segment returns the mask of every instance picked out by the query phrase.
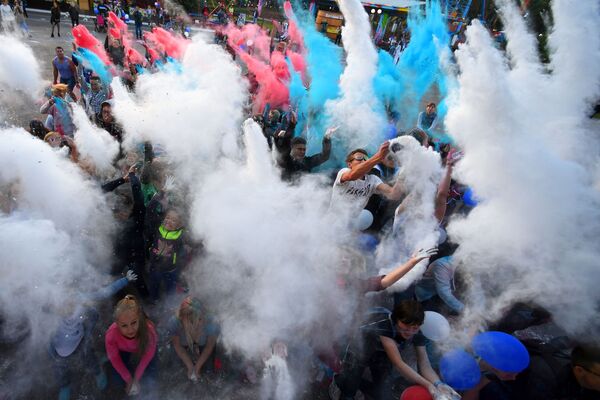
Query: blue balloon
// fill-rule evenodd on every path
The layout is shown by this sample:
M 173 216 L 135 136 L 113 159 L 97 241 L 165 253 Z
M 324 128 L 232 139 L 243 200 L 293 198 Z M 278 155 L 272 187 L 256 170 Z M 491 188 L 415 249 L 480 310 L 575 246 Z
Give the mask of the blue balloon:
M 463 203 L 469 207 L 473 207 L 477 206 L 478 202 L 474 193 L 472 189 L 471 188 L 467 188 L 464 193 L 462 199 Z
M 524 370 L 529 364 L 529 354 L 526 348 L 518 339 L 513 336 L 503 332 L 492 331 L 479 334 L 473 338 L 472 343 L 473 351 L 491 366 L 504 372 L 514 373 L 518 373 Z
M 443 381 L 456 390 L 468 390 L 476 386 L 479 382 L 481 378 L 481 373 L 477 362 L 473 356 L 462 349 L 455 349 L 443 355 L 440 361 L 440 371 Z
M 379 241 L 375 236 L 368 234 L 363 233 L 359 235 L 357 239 L 358 244 L 357 242 L 359 248 L 364 251 L 373 252 L 376 248 L 379 243 Z

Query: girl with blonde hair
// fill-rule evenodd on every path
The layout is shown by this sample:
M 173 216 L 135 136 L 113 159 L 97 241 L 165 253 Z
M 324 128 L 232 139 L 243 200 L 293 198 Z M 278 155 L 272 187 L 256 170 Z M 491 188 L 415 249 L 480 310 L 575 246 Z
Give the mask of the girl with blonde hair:
M 190 380 L 196 381 L 200 375 L 200 372 L 206 364 L 206 369 L 213 369 L 214 359 L 214 352 L 219 332 L 219 327 L 206 313 L 200 301 L 194 297 L 190 296 L 185 298 L 169 323 L 169 334 L 171 338 L 174 350 L 187 369 L 187 375 Z
M 136 395 L 142 392 L 142 398 L 152 398 L 157 395 L 155 386 L 157 371 L 156 361 L 157 335 L 154 325 L 146 316 L 139 301 L 132 295 L 127 295 L 117 303 L 114 313 L 114 323 L 110 326 L 105 335 L 105 344 L 107 355 L 116 374 L 112 374 L 120 384 L 125 386 L 125 390 L 128 395 Z

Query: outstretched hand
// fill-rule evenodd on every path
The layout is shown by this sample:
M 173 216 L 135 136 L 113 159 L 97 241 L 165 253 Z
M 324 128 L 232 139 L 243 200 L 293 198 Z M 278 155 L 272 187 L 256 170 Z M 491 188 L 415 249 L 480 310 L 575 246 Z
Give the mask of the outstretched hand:
M 380 146 L 376 154 L 375 153 L 375 157 L 382 159 L 389 153 L 389 149 L 390 143 L 389 141 L 384 141 Z
M 412 256 L 412 258 L 416 260 L 416 261 L 420 261 L 424 259 L 429 258 L 437 254 L 438 252 L 438 248 L 436 247 L 431 247 L 433 248 L 425 249 L 420 249 L 414 252 Z
M 334 126 L 336 127 L 331 127 L 326 130 L 324 137 L 329 140 L 332 136 L 339 128 L 339 126 Z
M 168 175 L 165 179 L 165 181 L 163 187 L 163 191 L 170 191 L 174 189 L 175 185 L 175 180 L 173 176 L 172 175 Z
M 138 279 L 138 275 L 133 272 L 132 270 L 128 270 L 126 273 L 126 279 L 130 282 L 136 281 Z

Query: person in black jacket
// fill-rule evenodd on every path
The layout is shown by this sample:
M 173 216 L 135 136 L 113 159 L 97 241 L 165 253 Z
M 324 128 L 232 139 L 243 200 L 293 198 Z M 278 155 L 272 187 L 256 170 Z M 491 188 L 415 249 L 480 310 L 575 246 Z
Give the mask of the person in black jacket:
M 291 181 L 297 178 L 302 172 L 311 172 L 312 169 L 324 163 L 329 159 L 331 151 L 331 135 L 336 129 L 329 128 L 323 138 L 322 145 L 322 152 L 310 156 L 306 156 L 307 141 L 301 137 L 293 137 L 293 129 L 281 130 L 274 141 L 279 154 L 278 163 L 282 170 L 282 180 Z
M 125 196 L 120 196 L 119 201 L 114 208 L 115 214 L 118 219 L 122 221 L 121 229 L 116 238 L 116 242 L 114 248 L 115 261 L 111 272 L 114 276 L 120 274 L 125 266 L 133 271 L 139 278 L 136 282 L 136 286 L 142 297 L 148 297 L 148 291 L 143 276 L 145 261 L 144 225 L 146 210 L 144 203 L 140 180 L 136 175 L 136 166 L 131 166 L 127 174 L 123 177 L 107 183 L 102 186 L 103 192 L 111 192 L 126 182 L 130 182 L 131 188 L 132 198 Z
M 54 37 L 54 29 L 56 26 L 57 30 L 58 37 L 60 37 L 60 23 L 61 13 L 58 2 L 54 1 L 51 10 L 51 16 L 50 21 L 52 29 L 51 36 L 49 37 Z

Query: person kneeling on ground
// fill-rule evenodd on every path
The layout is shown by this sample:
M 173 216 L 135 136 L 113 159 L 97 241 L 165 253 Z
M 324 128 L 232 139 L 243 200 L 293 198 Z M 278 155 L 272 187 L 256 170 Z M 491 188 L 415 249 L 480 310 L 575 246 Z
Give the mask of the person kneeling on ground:
M 341 373 L 334 376 L 330 391 L 331 399 L 352 400 L 359 389 L 375 399 L 391 399 L 391 371 L 394 366 L 402 377 L 412 383 L 418 384 L 427 388 L 434 398 L 444 395 L 450 398 L 459 396 L 447 385 L 442 382 L 431 366 L 425 347 L 427 339 L 419 332 L 425 316 L 423 308 L 416 300 L 403 300 L 395 307 L 393 312 L 381 307 L 372 310 L 366 323 L 360 327 L 360 333 L 354 336 L 347 348 L 343 360 Z M 410 343 L 415 347 L 419 373 L 403 361 L 400 351 L 406 348 Z M 362 379 L 363 374 L 367 366 L 370 370 L 373 382 L 367 382 Z
M 138 300 L 133 295 L 127 295 L 117 303 L 114 313 L 114 321 L 105 334 L 105 342 L 106 352 L 113 368 L 113 375 L 119 386 L 124 386 L 127 394 L 131 396 L 141 394 L 143 398 L 156 398 L 156 389 L 157 367 L 156 363 L 157 335 L 154 325 L 146 316 Z
M 201 370 L 213 369 L 214 364 L 215 352 L 215 348 L 220 328 L 206 313 L 200 301 L 196 297 L 189 296 L 183 300 L 175 315 L 170 319 L 168 331 L 171 338 L 174 350 L 187 369 L 187 375 L 189 379 L 195 382 L 199 378 Z

